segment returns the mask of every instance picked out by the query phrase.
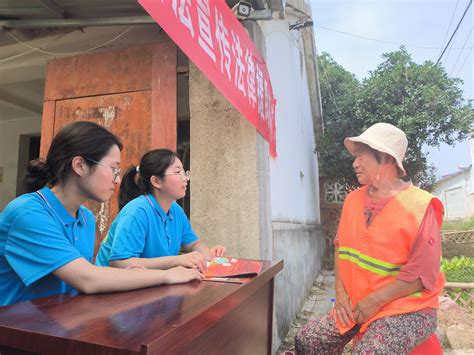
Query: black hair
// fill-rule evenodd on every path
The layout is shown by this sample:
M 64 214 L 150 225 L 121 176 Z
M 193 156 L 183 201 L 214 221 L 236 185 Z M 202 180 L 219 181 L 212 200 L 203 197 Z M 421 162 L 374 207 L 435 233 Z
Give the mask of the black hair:
M 27 172 L 23 180 L 26 192 L 32 192 L 42 188 L 47 185 L 51 187 L 55 185 L 66 178 L 72 169 L 71 163 L 74 157 L 79 156 L 84 157 L 86 164 L 90 165 L 94 164 L 87 159 L 99 161 L 106 155 L 111 148 L 115 145 L 122 151 L 123 146 L 120 139 L 104 127 L 93 122 L 77 121 L 62 128 L 52 141 L 47 155 L 46 160 L 39 158 L 29 162 L 27 168 Z
M 152 176 L 163 178 L 166 171 L 175 161 L 175 159 L 180 157 L 176 153 L 168 149 L 155 149 L 144 154 L 141 159 L 139 167 L 139 174 L 137 171 L 137 167 L 133 166 L 127 169 L 127 170 L 122 178 L 118 197 L 119 209 L 122 209 L 128 202 L 145 193 L 153 193 L 153 188 L 150 181 Z

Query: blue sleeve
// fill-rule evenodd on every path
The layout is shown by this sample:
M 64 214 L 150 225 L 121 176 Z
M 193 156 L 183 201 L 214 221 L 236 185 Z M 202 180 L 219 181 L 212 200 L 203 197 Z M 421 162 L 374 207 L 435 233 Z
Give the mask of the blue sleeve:
M 199 239 L 192 228 L 191 224 L 189 220 L 183 210 L 179 206 L 179 211 L 181 215 L 182 221 L 182 243 L 181 245 L 183 246 L 191 244 L 195 242 Z
M 114 235 L 114 239 L 111 248 L 109 261 L 128 259 L 134 257 L 140 257 L 143 252 L 149 228 L 147 215 L 143 209 L 140 208 L 133 211 L 133 213 L 127 213 L 119 215 Z
M 81 257 L 80 253 L 70 242 L 57 222 L 46 211 L 39 208 L 35 208 L 22 213 L 14 220 L 8 233 L 5 248 L 5 256 L 8 262 L 27 287 L 36 281 L 72 261 Z

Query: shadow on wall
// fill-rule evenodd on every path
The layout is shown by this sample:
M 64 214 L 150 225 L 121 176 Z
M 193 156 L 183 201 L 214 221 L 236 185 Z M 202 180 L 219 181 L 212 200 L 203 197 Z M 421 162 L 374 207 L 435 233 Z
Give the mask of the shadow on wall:
M 282 272 L 276 277 L 275 284 L 275 314 L 277 333 L 273 346 L 277 348 L 285 337 L 297 313 L 300 309 L 316 278 L 321 270 L 323 262 L 325 249 L 325 243 L 321 227 L 316 225 L 304 225 L 298 224 L 291 225 L 284 224 L 274 227 L 273 232 L 274 259 L 284 259 L 285 266 Z

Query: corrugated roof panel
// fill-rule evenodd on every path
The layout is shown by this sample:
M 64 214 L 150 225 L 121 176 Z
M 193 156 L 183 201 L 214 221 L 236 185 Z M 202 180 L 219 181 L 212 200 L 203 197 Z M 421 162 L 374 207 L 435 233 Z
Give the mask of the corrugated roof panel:
M 9 19 L 47 19 L 60 17 L 58 10 L 63 10 L 66 18 L 82 18 L 105 17 L 130 16 L 146 14 L 136 0 L 62 0 L 0 0 L 0 19 L 6 20 Z
M 145 14 L 145 12 L 138 3 L 137 0 L 0 0 L 0 20 L 17 19 L 42 19 L 59 18 L 63 16 L 66 18 L 85 18 L 104 17 L 133 16 Z M 246 0 L 250 2 L 255 10 L 259 10 L 265 8 L 265 1 L 261 0 Z M 238 0 L 227 0 L 226 2 L 232 7 Z

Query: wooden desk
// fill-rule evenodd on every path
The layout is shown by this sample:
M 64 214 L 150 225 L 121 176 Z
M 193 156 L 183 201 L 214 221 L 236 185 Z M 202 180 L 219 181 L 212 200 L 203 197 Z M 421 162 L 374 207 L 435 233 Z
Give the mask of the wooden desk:
M 262 273 L 245 284 L 230 284 L 211 282 L 194 282 L 186 284 L 165 286 L 120 293 L 95 295 L 55 296 L 20 303 L 0 308 L 0 355 L 17 354 L 95 354 L 118 354 L 271 354 L 274 277 L 283 267 L 283 261 L 273 262 L 264 261 Z

